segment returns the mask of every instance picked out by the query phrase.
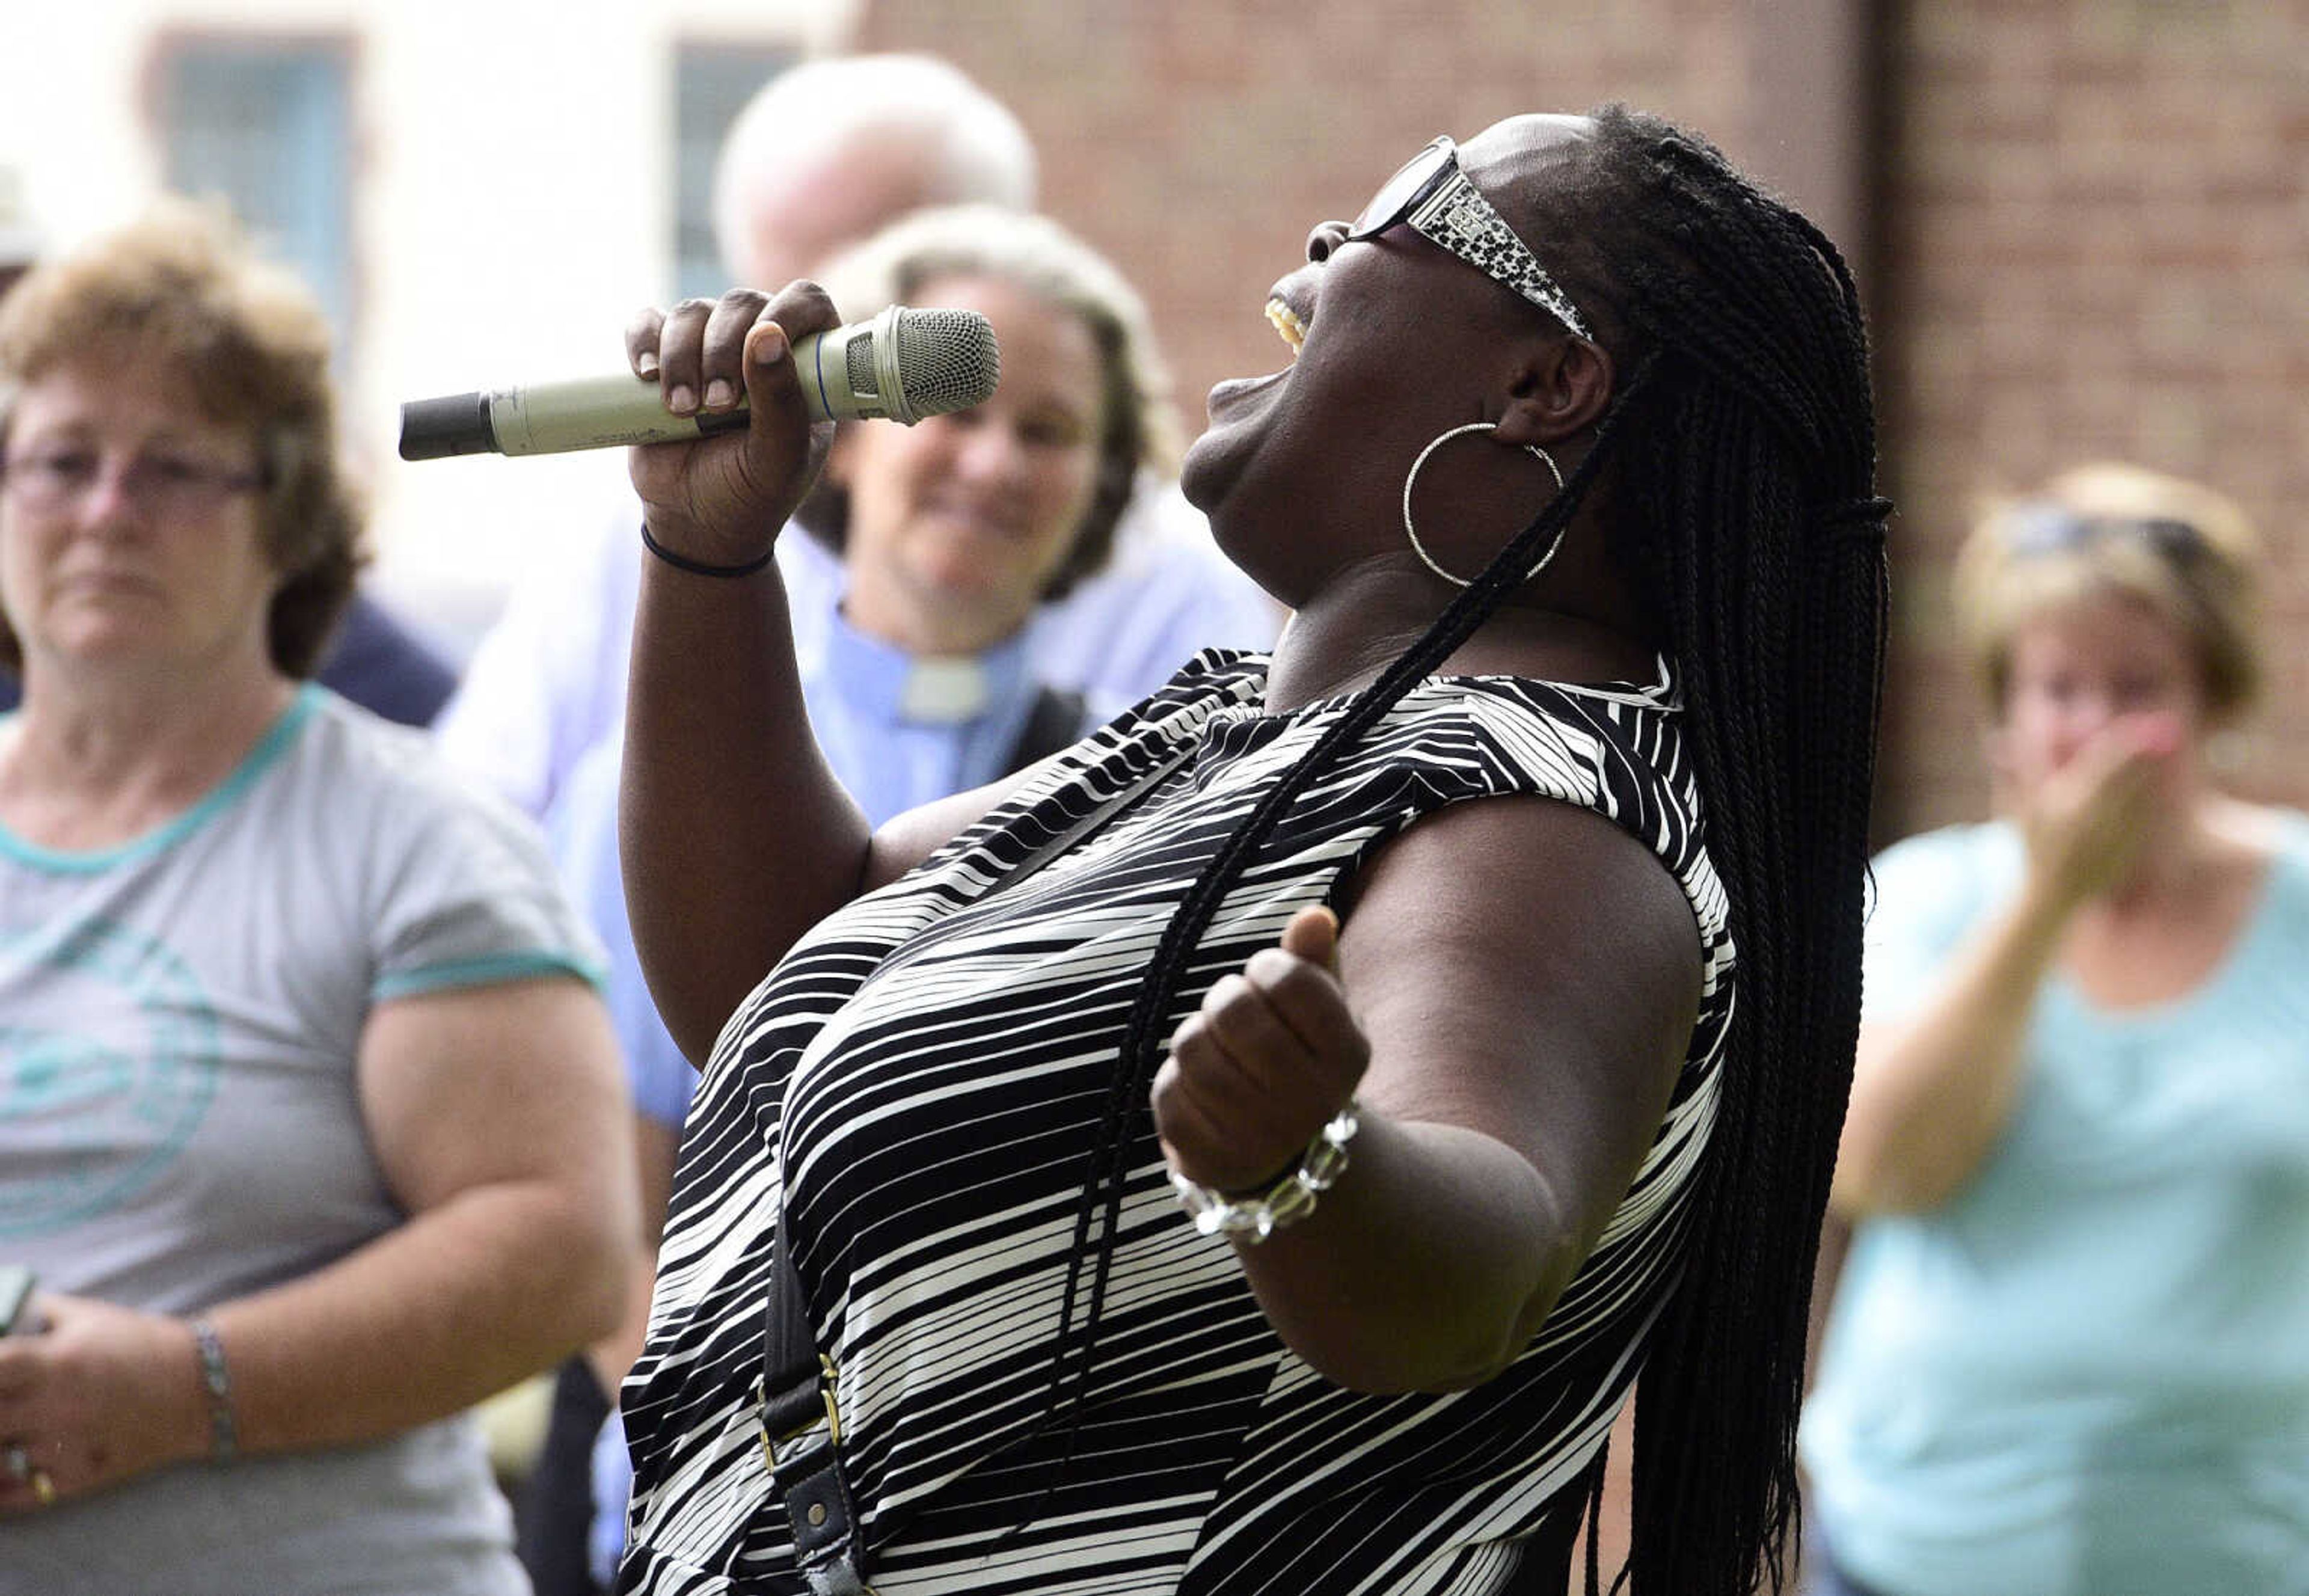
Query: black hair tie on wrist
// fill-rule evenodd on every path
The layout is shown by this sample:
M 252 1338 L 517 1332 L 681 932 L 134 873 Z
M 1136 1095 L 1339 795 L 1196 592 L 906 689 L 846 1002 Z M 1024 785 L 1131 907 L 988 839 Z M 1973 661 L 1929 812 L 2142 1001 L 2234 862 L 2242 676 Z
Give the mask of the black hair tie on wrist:
M 657 558 L 682 571 L 697 576 L 719 578 L 737 578 L 749 576 L 765 568 L 774 558 L 774 547 L 751 560 L 733 565 L 713 565 L 692 559 L 660 543 L 652 534 L 644 520 L 641 529 L 641 538 L 645 548 Z

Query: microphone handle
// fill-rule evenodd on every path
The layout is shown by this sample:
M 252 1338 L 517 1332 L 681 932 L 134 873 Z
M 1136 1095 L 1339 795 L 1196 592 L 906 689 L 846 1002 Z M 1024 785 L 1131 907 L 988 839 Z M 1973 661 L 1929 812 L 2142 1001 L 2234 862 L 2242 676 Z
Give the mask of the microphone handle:
M 627 372 L 419 400 L 403 404 L 399 454 L 409 461 L 488 452 L 521 455 L 686 440 L 743 428 L 748 423 L 743 393 L 733 411 L 679 416 L 664 410 L 660 384 Z M 910 403 L 897 364 L 895 327 L 903 308 L 891 306 L 872 319 L 795 340 L 792 350 L 807 410 L 813 421 L 886 418 L 911 423 L 921 416 Z
M 745 428 L 748 421 L 743 393 L 734 411 L 679 416 L 665 410 L 658 383 L 624 373 L 516 386 L 483 395 L 489 428 L 497 452 L 512 456 L 684 440 Z
M 486 453 L 522 455 L 682 440 L 745 427 L 748 423 L 743 399 L 734 411 L 682 417 L 664 410 L 659 385 L 628 373 L 414 400 L 402 405 L 399 454 L 403 460 L 415 461 Z

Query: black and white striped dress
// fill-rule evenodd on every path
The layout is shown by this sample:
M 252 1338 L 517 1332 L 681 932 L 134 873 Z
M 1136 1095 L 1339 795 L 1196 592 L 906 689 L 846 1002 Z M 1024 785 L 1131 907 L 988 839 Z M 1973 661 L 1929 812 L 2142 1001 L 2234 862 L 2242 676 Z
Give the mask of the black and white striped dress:
M 1505 678 L 1437 678 L 1419 686 L 1297 802 L 1220 908 L 1176 1000 L 1175 1023 L 1305 906 L 1327 901 L 1374 846 L 1446 803 L 1536 793 L 1605 814 L 1655 850 L 1691 902 L 1705 955 L 1700 1019 L 1670 1109 L 1629 1195 L 1526 1354 L 1480 1389 L 1444 1395 L 1362 1396 L 1331 1386 L 1289 1352 L 1264 1322 L 1228 1245 L 1198 1236 L 1174 1203 L 1143 1105 L 1131 1123 L 1127 1187 L 1095 1362 L 1071 1454 L 1051 1361 L 1078 1202 L 1127 1013 L 1171 911 L 1221 837 L 1347 702 L 1263 715 L 1264 656 L 1206 653 L 1155 696 L 1040 770 L 1016 796 L 902 880 L 830 916 L 743 1003 L 719 1041 L 687 1126 L 646 1350 L 625 1390 L 636 1479 L 634 1542 L 619 1588 L 657 1593 L 802 1591 L 754 1423 L 774 1219 L 783 1197 L 819 1346 L 839 1364 L 843 1453 L 881 1593 L 1171 1594 L 1497 1592 L 1534 1528 L 1569 1513 L 1639 1366 L 1643 1334 L 1673 1282 L 1689 1192 L 1710 1128 L 1734 986 L 1724 894 L 1702 847 L 1670 686 L 1579 689 Z M 1015 888 L 987 895 L 1010 865 L 1137 776 L 1181 752 L 1189 757 L 1122 817 Z

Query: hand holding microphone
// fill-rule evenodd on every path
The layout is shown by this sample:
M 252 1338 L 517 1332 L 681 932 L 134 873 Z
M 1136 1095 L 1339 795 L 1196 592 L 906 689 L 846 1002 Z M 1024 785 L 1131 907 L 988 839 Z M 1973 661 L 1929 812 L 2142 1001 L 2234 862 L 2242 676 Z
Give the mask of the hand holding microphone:
M 805 407 L 813 420 L 887 419 L 904 423 L 973 406 L 991 395 L 999 377 L 999 354 L 989 322 L 975 311 L 891 307 L 871 319 L 799 338 L 791 347 Z M 640 375 L 618 374 L 413 401 L 402 406 L 400 455 L 411 461 L 483 452 L 524 455 L 683 440 L 745 426 L 746 403 L 715 413 L 675 414 L 665 407 L 665 387 Z
M 994 392 L 1000 369 L 990 325 L 975 312 L 893 307 L 870 321 L 841 327 L 832 301 L 817 284 L 800 281 L 770 297 L 750 289 L 641 313 L 626 330 L 630 374 L 457 396 L 404 404 L 401 453 L 409 460 L 486 451 L 516 454 L 645 444 L 630 455 L 629 469 L 652 541 L 679 564 L 743 573 L 760 568 L 777 533 L 807 494 L 831 440 L 834 419 L 885 417 L 907 422 L 981 403 Z

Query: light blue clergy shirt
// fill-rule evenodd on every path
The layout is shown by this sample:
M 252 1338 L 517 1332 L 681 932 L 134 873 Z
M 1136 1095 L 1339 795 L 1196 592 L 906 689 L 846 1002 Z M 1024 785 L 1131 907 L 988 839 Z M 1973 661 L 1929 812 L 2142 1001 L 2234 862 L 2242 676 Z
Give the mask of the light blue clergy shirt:
M 973 657 L 923 661 L 856 630 L 831 606 L 812 626 L 797 619 L 796 639 L 811 727 L 835 773 L 876 826 L 912 807 L 990 782 L 1007 772 L 1040 690 L 1030 673 L 1025 637 L 1016 636 Z M 609 951 L 608 999 L 640 1111 L 671 1124 L 685 1115 L 696 1072 L 672 1045 L 648 997 L 627 918 L 617 846 L 616 811 L 622 727 L 581 759 L 547 819 L 547 830 L 566 878 Z

